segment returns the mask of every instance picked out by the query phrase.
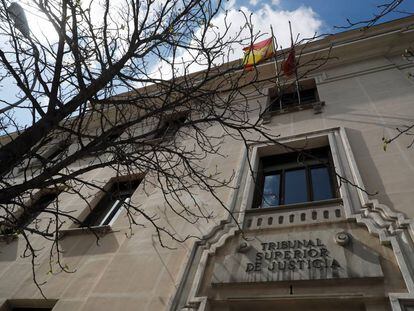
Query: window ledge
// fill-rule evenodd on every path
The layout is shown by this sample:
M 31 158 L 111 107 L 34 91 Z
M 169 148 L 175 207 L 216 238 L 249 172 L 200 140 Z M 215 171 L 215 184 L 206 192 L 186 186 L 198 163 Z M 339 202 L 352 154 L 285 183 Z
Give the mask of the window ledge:
M 246 211 L 244 224 L 244 228 L 250 230 L 263 229 L 286 228 L 296 226 L 311 225 L 344 221 L 345 219 L 342 200 L 338 198 L 327 200 L 280 206 L 281 207 L 259 208 L 253 209 Z
M 81 227 L 74 228 L 64 229 L 59 230 L 59 239 L 60 239 L 66 236 L 76 235 L 87 234 L 96 234 L 100 236 L 110 233 L 117 232 L 117 231 L 113 229 L 110 225 L 103 225 L 101 226 Z
M 269 111 L 265 114 L 269 118 L 275 115 L 280 115 L 294 112 L 299 111 L 311 109 L 314 109 L 314 114 L 318 114 L 322 112 L 322 107 L 326 106 L 325 105 L 325 101 L 317 101 L 319 102 L 314 102 L 305 104 L 288 106 L 288 107 L 279 110 Z
M 276 207 L 257 208 L 246 210 L 246 214 L 253 214 L 258 213 L 260 214 L 268 212 L 271 213 L 276 211 L 303 208 L 311 208 L 317 206 L 322 206 L 327 205 L 338 204 L 342 203 L 342 199 L 340 198 L 336 198 L 332 199 L 316 201 L 313 201 L 300 203 L 284 205 L 274 206 Z

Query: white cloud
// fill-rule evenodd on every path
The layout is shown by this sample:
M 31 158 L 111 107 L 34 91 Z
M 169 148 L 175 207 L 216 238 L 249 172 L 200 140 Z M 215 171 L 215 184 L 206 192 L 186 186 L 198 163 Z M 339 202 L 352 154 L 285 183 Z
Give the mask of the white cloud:
M 290 46 L 290 42 L 289 21 L 291 21 L 294 39 L 299 34 L 299 38 L 310 38 L 321 29 L 322 23 L 315 11 L 309 7 L 303 6 L 291 11 L 277 9 L 267 4 L 263 4 L 259 9 L 252 11 L 245 7 L 240 8 L 247 17 L 253 14 L 251 19 L 254 33 L 259 33 L 264 34 L 256 41 L 260 41 L 270 36 L 270 26 L 272 24 L 279 47 L 286 48 Z M 226 28 L 226 24 L 230 26 L 225 39 L 230 39 L 244 27 L 245 23 L 244 15 L 234 6 L 226 12 L 221 13 L 214 18 L 212 22 L 215 30 L 223 32 Z M 249 32 L 248 28 L 244 28 L 240 37 L 245 38 L 244 44 L 234 43 L 226 48 L 229 51 L 221 51 L 228 54 L 228 59 L 220 59 L 224 62 L 242 58 L 243 54 L 242 50 L 243 46 L 249 45 Z M 201 59 L 196 63 L 193 62 L 195 55 L 187 51 L 182 50 L 178 57 L 191 65 L 189 71 L 193 72 L 201 70 L 206 66 L 206 61 Z M 160 62 L 151 70 L 156 72 L 153 77 L 161 77 L 161 72 L 163 78 L 171 78 L 171 73 L 170 66 L 165 62 Z M 210 33 L 207 40 L 214 40 L 214 34 Z M 183 70 L 178 70 L 179 75 L 183 73 Z M 259 0 L 250 0 L 254 2 Z
M 291 21 L 293 30 L 294 36 L 299 32 L 301 38 L 313 36 L 315 32 L 320 30 L 322 23 L 318 16 L 310 7 L 302 6 L 294 10 L 281 10 L 279 6 L 281 0 L 272 0 L 267 3 L 259 0 L 249 0 L 251 5 L 255 6 L 255 10 L 245 7 L 237 7 L 237 0 L 230 0 L 225 2 L 223 11 L 212 20 L 213 31 L 222 33 L 226 30 L 226 24 L 229 28 L 224 40 L 230 40 L 235 37 L 237 33 L 241 33 L 240 37 L 246 40 L 242 43 L 233 43 L 221 52 L 228 58 L 221 58 L 220 61 L 223 62 L 234 60 L 243 56 L 242 50 L 243 46 L 249 45 L 249 29 L 245 27 L 245 16 L 249 17 L 252 13 L 251 19 L 254 33 L 260 33 L 264 35 L 257 41 L 270 37 L 270 26 L 272 24 L 278 43 L 285 48 L 290 45 L 290 41 L 288 21 Z M 30 0 L 22 0 L 26 9 L 28 20 L 34 34 L 55 43 L 57 39 L 57 35 L 50 23 L 38 11 L 34 10 L 32 3 L 30 6 Z M 192 63 L 189 69 L 193 72 L 205 68 L 206 62 L 202 55 L 196 55 L 192 52 L 185 50 L 179 50 L 177 59 L 182 60 L 187 63 Z M 159 77 L 166 79 L 172 76 L 170 65 L 166 62 L 160 61 L 151 68 L 150 72 L 154 72 L 154 76 Z M 99 5 L 100 1 L 93 1 L 93 18 L 97 25 L 102 18 L 103 14 L 103 8 Z M 127 0 L 111 0 L 111 4 L 115 12 Z M 213 42 L 216 34 L 210 31 L 207 36 L 206 42 Z M 155 0 L 153 5 L 161 4 L 164 0 Z M 83 6 L 89 4 L 91 0 L 83 0 Z M 183 72 L 183 68 L 176 68 L 178 74 Z M 195 33 L 201 38 L 201 30 Z M 193 62 L 196 57 L 197 62 Z M 240 11 L 244 11 L 244 15 Z
M 289 24 L 291 21 L 294 38 L 298 34 L 300 34 L 300 38 L 308 38 L 312 36 L 321 29 L 322 23 L 317 14 L 309 7 L 302 6 L 295 10 L 291 11 L 274 9 L 268 5 L 263 5 L 261 9 L 256 11 L 253 17 L 253 25 L 256 31 L 260 31 L 264 33 L 270 33 L 270 25 L 272 25 L 274 30 L 275 35 L 279 44 L 286 48 L 290 43 Z

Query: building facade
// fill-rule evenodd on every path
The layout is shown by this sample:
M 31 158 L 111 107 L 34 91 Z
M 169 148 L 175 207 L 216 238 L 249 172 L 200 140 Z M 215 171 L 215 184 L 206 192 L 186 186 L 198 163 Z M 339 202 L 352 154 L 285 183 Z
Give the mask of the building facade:
M 414 63 L 400 56 L 414 41 L 414 19 L 411 17 L 386 23 L 364 30 L 352 30 L 311 42 L 302 53 L 303 61 L 330 49 L 330 61 L 301 78 L 300 104 L 294 98 L 295 90 L 288 90 L 282 95 L 270 84 L 261 86 L 261 92 L 249 94 L 249 104 L 268 108 L 263 118 L 263 125 L 280 135 L 279 144 L 271 145 L 262 141 L 249 145 L 249 151 L 239 142 L 226 138 L 222 150 L 227 157 L 212 156 L 205 161 L 211 167 L 218 167 L 224 176 L 231 176 L 234 171 L 233 188 L 219 192 L 220 199 L 229 207 L 231 214 L 213 201 L 206 192 L 197 194 L 214 217 L 210 222 L 189 223 L 167 210 L 163 211 L 163 220 L 181 236 L 191 235 L 195 232 L 205 238 L 174 244 L 174 249 L 163 248 L 159 244 L 152 228 L 139 228 L 130 236 L 127 220 L 120 206 L 127 200 L 135 200 L 144 208 L 159 213 L 162 193 L 142 188 L 141 184 L 119 180 L 113 190 L 115 201 L 108 205 L 101 202 L 114 199 L 96 196 L 94 212 L 82 207 L 84 203 L 66 193 L 57 198 L 67 210 L 73 210 L 90 225 L 102 228 L 98 246 L 94 234 L 69 224 L 62 230 L 61 247 L 68 267 L 76 272 L 54 274 L 49 267 L 50 256 L 46 253 L 35 270 L 48 281 L 42 287 L 48 300 L 42 298 L 32 279 L 30 260 L 19 257 L 24 251 L 24 241 L 19 237 L 12 240 L 3 237 L 0 246 L 0 302 L 3 310 L 22 310 L 29 307 L 35 310 L 170 310 L 188 311 L 277 310 L 414 310 L 414 190 L 414 155 L 410 136 L 404 135 L 385 147 L 383 138 L 392 137 L 396 128 L 414 123 Z M 109 182 L 113 176 L 112 168 L 103 168 L 87 176 L 92 181 Z M 261 75 L 272 75 L 275 64 L 268 62 L 257 66 Z M 47 204 L 58 195 L 50 193 L 39 204 Z M 299 160 L 296 150 L 305 151 Z

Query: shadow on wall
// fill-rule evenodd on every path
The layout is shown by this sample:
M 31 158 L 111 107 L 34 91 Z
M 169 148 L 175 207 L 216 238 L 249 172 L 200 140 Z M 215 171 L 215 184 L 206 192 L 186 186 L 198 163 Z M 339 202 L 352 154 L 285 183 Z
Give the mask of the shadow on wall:
M 85 255 L 96 255 L 103 254 L 112 253 L 116 252 L 119 248 L 119 244 L 116 238 L 114 233 L 108 233 L 100 237 L 98 241 L 95 235 L 86 233 L 72 236 L 67 236 L 63 238 L 60 242 L 60 246 L 64 257 L 69 257 Z
M 157 235 L 153 235 L 151 236 L 152 244 L 153 248 L 156 253 L 158 257 L 169 277 L 173 285 L 174 283 L 175 285 L 176 279 L 174 276 L 174 274 L 169 267 L 164 255 L 160 253 L 160 252 L 157 247 L 163 247 L 161 246 L 160 246 L 158 241 L 158 237 Z M 161 302 L 165 304 L 165 301 L 161 301 Z
M 385 188 L 376 166 L 372 160 L 371 154 L 369 150 L 366 146 L 366 141 L 362 135 L 361 131 L 356 130 L 347 128 L 346 130 L 350 145 L 354 155 L 362 180 L 366 189 L 370 193 L 377 193 L 381 198 L 381 203 L 386 205 L 392 209 L 393 209 L 393 204 L 386 192 Z M 371 159 L 371 161 L 364 161 L 363 166 L 358 156 L 359 154 L 363 154 L 365 158 Z M 369 198 L 376 198 L 376 196 L 374 195 Z M 380 136 L 378 139 L 381 140 Z
M 4 241 L 0 241 L 0 262 L 11 262 L 16 260 L 17 256 L 18 247 L 19 239 L 14 239 L 8 242 Z
M 368 262 L 372 264 L 378 264 L 379 262 L 379 254 L 369 247 L 363 243 L 358 240 L 354 235 L 349 246 L 348 246 L 344 248 L 346 254 L 350 253 L 349 257 L 353 256 L 357 256 L 363 259 L 363 261 Z M 352 268 L 352 265 L 349 265 L 348 268 Z

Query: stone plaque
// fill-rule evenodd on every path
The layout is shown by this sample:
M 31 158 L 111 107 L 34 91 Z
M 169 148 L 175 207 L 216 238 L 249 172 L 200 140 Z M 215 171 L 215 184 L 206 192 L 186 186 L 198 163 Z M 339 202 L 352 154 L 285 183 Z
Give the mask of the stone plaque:
M 356 239 L 352 239 L 348 245 L 341 246 L 336 243 L 334 238 L 338 231 L 332 230 L 316 231 L 304 233 L 297 233 L 257 236 L 248 242 L 250 246 L 238 249 L 235 253 L 226 256 L 222 262 L 215 262 L 212 283 L 255 282 L 299 280 L 333 279 L 338 278 L 354 278 L 383 277 L 378 254 L 374 252 Z

